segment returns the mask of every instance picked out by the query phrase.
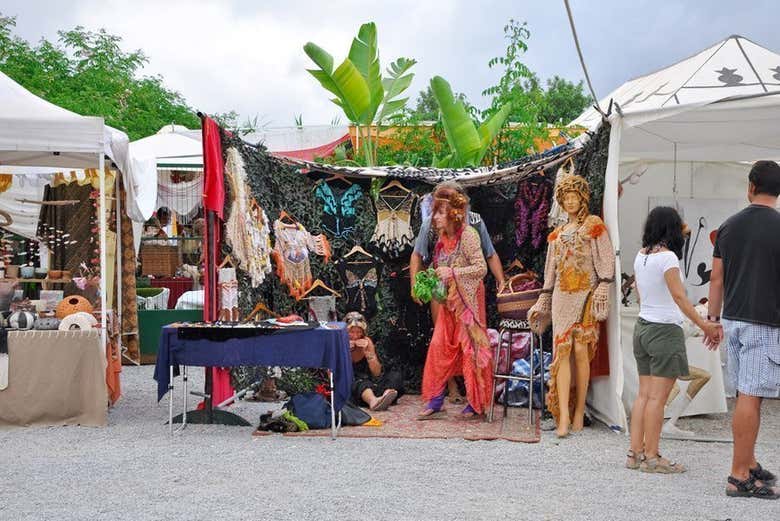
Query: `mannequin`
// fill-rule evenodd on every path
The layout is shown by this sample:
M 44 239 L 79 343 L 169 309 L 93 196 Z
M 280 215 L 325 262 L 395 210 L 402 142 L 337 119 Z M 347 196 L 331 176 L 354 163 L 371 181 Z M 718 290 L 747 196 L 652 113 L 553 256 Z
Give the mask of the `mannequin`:
M 609 308 L 610 283 L 614 282 L 615 254 L 605 226 L 600 217 L 588 214 L 590 194 L 587 180 L 577 175 L 570 175 L 558 181 L 554 198 L 568 215 L 568 222 L 554 230 L 548 237 L 548 251 L 545 269 L 545 285 L 538 301 L 529 312 L 531 327 L 537 333 L 543 332 L 552 320 L 554 343 L 554 358 L 550 370 L 550 389 L 547 397 L 548 407 L 556 422 L 557 437 L 566 437 L 570 431 L 581 431 L 583 427 L 586 398 L 590 379 L 590 363 L 595 355 L 599 338 L 599 322 L 607 319 Z

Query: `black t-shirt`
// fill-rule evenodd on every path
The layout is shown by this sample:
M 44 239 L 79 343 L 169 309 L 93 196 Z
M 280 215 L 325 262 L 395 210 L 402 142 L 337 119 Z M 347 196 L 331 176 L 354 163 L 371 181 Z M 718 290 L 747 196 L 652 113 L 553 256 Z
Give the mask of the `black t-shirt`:
M 728 319 L 780 327 L 780 213 L 775 209 L 761 205 L 751 205 L 727 220 L 719 229 L 714 249 L 713 256 L 722 259 L 724 272 L 724 304 L 723 317 Z

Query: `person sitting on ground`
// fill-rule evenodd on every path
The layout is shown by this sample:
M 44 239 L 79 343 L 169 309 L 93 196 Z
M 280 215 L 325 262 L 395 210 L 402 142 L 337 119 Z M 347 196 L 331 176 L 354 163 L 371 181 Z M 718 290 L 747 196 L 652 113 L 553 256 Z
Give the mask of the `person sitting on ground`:
M 373 342 L 366 334 L 367 324 L 363 315 L 357 312 L 349 312 L 345 318 L 350 340 L 350 351 L 353 364 L 354 381 L 352 388 L 353 399 L 357 404 L 364 403 L 369 406 L 371 411 L 383 411 L 396 402 L 399 397 L 404 393 L 402 376 L 398 373 L 392 371 L 384 372 Z

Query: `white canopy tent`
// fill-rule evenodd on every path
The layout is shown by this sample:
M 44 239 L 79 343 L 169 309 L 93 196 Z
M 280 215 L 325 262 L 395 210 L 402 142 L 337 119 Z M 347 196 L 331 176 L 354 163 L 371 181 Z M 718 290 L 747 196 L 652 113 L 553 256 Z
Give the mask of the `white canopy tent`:
M 780 63 L 780 55 L 739 36 L 731 36 L 689 58 L 654 73 L 629 81 L 600 101 L 601 109 L 613 108 L 609 118 L 611 129 L 604 199 L 604 217 L 617 252 L 617 272 L 631 264 L 641 223 L 632 222 L 629 230 L 621 217 L 618 193 L 619 180 L 643 163 L 642 168 L 650 167 L 637 186 L 626 186 L 626 190 L 638 191 L 643 188 L 646 198 L 666 196 L 667 184 L 671 185 L 673 201 L 682 196 L 680 188 L 686 182 L 685 197 L 743 199 L 747 166 L 742 173 L 743 179 L 727 180 L 728 175 L 739 171 L 732 162 L 774 158 L 780 155 Z M 620 343 L 621 334 L 619 286 L 616 292 L 608 326 L 609 335 L 610 377 L 594 380 L 591 390 L 590 404 L 596 415 L 610 425 L 625 428 L 627 424 L 623 399 L 626 368 Z M 571 123 L 593 129 L 602 123 L 602 115 L 591 108 Z M 629 236 L 631 249 L 620 255 L 622 239 Z M 633 194 L 633 209 L 624 214 L 636 214 L 637 195 Z M 698 191 L 694 183 L 710 184 L 707 190 Z M 683 177 L 682 170 L 691 174 Z
M 106 324 L 107 292 L 105 287 L 106 259 L 106 212 L 104 159 L 107 155 L 125 175 L 125 183 L 134 184 L 137 177 L 143 177 L 143 168 L 149 166 L 148 162 L 130 160 L 128 153 L 129 141 L 125 133 L 105 125 L 103 118 L 82 116 L 52 104 L 32 94 L 0 71 L 0 169 L 6 165 L 45 167 L 55 167 L 65 169 L 97 168 L 100 182 L 99 217 L 101 284 L 101 323 Z M 106 346 L 106 327 L 101 330 L 102 346 Z

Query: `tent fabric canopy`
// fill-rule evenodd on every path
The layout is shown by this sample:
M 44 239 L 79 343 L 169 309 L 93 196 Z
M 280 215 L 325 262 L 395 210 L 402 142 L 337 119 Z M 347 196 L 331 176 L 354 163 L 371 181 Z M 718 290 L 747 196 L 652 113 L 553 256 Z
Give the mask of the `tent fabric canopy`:
M 621 161 L 636 159 L 692 161 L 748 161 L 780 155 L 780 136 L 774 131 L 780 123 L 780 55 L 740 36 L 731 36 L 693 56 L 656 72 L 628 81 L 600 101 L 600 106 L 605 109 L 613 102 L 622 124 Z M 601 115 L 592 107 L 571 123 L 593 129 L 601 123 Z

